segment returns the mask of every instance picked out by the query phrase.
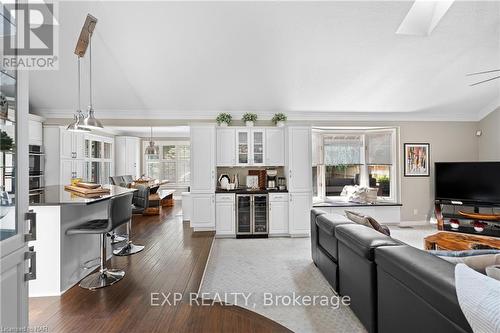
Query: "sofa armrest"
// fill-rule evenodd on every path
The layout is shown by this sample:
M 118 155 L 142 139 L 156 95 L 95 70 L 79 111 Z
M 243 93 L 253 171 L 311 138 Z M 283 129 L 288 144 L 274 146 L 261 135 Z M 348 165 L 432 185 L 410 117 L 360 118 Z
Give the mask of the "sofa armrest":
M 462 312 L 456 295 L 454 265 L 438 257 L 423 251 L 407 245 L 402 246 L 384 247 L 377 248 L 375 251 L 375 260 L 377 268 L 384 271 L 395 279 L 399 281 L 414 294 L 418 295 L 422 299 L 431 306 L 461 327 L 469 328 L 469 326 Z
M 338 241 L 344 244 L 360 256 L 372 261 L 374 260 L 374 249 L 383 246 L 392 246 L 401 245 L 401 242 L 379 232 L 369 227 L 357 224 L 349 224 L 347 225 L 341 225 L 336 227 L 335 234 Z

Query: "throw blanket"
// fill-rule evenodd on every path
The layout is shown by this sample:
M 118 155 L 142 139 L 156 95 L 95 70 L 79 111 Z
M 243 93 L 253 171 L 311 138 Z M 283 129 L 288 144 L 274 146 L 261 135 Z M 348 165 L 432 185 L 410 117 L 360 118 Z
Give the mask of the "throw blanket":
M 500 282 L 494 279 L 475 271 L 464 264 L 457 264 L 455 268 L 455 281 L 458 300 L 461 308 L 468 322 L 475 333 L 500 333 Z

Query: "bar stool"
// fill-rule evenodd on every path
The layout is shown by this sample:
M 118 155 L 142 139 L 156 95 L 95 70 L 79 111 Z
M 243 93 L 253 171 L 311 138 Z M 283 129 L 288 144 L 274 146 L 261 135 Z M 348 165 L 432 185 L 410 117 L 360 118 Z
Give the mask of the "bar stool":
M 133 197 L 132 192 L 111 198 L 108 207 L 108 219 L 91 220 L 66 231 L 66 235 L 91 234 L 100 234 L 100 266 L 99 271 L 89 275 L 80 281 L 79 286 L 85 289 L 93 290 L 109 286 L 121 280 L 125 274 L 124 270 L 108 269 L 106 266 L 106 261 L 107 233 L 119 226 L 130 221 L 132 216 L 131 202 Z
M 142 214 L 149 204 L 149 192 L 150 190 L 148 186 L 138 185 L 135 187 L 139 190 L 134 193 L 133 202 L 130 206 L 132 214 Z M 126 256 L 134 254 L 140 252 L 144 249 L 144 245 L 138 245 L 134 244 L 131 240 L 131 228 L 132 220 L 130 219 L 127 224 L 127 242 L 124 246 L 113 251 L 113 254 L 119 256 Z

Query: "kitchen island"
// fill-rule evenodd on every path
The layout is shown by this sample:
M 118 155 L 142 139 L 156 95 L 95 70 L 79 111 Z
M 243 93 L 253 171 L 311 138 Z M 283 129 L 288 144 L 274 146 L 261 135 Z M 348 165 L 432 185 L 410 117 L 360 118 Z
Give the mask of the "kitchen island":
M 92 272 L 98 265 L 100 252 L 99 235 L 86 234 L 76 235 L 65 235 L 68 229 L 93 219 L 107 219 L 109 198 L 136 191 L 136 189 L 129 189 L 119 186 L 109 185 L 104 187 L 110 189 L 109 193 L 96 197 L 83 197 L 65 190 L 63 185 L 55 185 L 45 187 L 45 193 L 40 202 L 31 204 L 29 208 L 35 210 L 37 219 L 36 230 L 36 240 L 29 242 L 29 246 L 33 246 L 36 253 L 36 279 L 29 282 L 29 297 L 48 296 L 56 296 L 60 295 L 77 283 L 84 277 Z M 111 248 L 110 241 L 107 248 Z M 89 268 L 88 261 L 92 261 Z

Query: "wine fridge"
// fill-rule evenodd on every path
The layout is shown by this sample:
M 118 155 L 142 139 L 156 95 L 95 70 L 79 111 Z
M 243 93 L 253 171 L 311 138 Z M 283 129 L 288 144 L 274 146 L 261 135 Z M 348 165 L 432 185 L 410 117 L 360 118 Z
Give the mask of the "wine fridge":
M 257 235 L 264 236 L 268 234 L 268 194 L 236 194 L 236 205 L 237 209 L 236 214 L 236 232 L 237 236 L 252 235 Z

